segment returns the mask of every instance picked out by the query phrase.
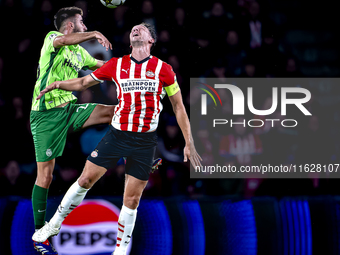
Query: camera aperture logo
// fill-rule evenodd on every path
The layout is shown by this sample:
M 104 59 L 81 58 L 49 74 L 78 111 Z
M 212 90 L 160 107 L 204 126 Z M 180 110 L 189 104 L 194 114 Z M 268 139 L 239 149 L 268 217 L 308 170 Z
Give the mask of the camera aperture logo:
M 311 94 L 309 90 L 299 87 L 280 87 L 280 91 L 278 87 L 272 87 L 272 106 L 268 109 L 256 109 L 254 106 L 253 87 L 247 87 L 246 100 L 247 98 L 247 106 L 250 113 L 257 116 L 267 116 L 272 114 L 277 111 L 279 104 L 279 90 L 280 92 L 280 116 L 287 116 L 287 105 L 293 105 L 306 116 L 311 116 L 311 114 L 304 105 L 311 99 Z M 245 119 L 241 122 L 231 119 L 219 118 L 214 118 L 212 123 L 214 128 L 218 125 L 230 125 L 231 128 L 235 125 L 241 125 L 251 127 L 263 127 L 266 123 L 270 123 L 273 128 L 274 124 L 279 122 L 282 127 L 296 127 L 299 122 L 295 119 L 282 119 L 272 118 L 264 119 L 264 118 L 245 120 Z M 220 97 L 215 89 L 227 89 L 232 97 L 232 116 L 245 116 L 245 96 L 243 91 L 235 85 L 229 84 L 214 84 L 214 88 L 207 84 L 198 82 L 211 90 L 216 95 L 222 107 L 222 102 Z M 210 96 L 214 102 L 215 106 L 217 106 L 216 100 L 210 91 L 204 88 L 199 88 L 207 94 L 201 94 L 201 115 L 208 115 L 207 93 Z M 299 98 L 292 98 L 288 96 L 292 94 L 299 95 Z M 265 89 L 263 88 L 254 88 L 261 90 Z
M 207 113 L 207 96 L 206 94 L 202 94 L 201 97 L 202 102 L 201 105 L 201 113 L 202 115 L 206 115 Z M 220 97 L 215 89 L 209 85 L 204 83 L 198 82 L 200 84 L 210 89 L 217 97 L 222 107 L 222 102 Z M 214 102 L 215 106 L 217 106 L 216 100 L 215 99 L 213 95 L 207 89 L 203 88 L 198 88 L 205 92 L 211 97 Z

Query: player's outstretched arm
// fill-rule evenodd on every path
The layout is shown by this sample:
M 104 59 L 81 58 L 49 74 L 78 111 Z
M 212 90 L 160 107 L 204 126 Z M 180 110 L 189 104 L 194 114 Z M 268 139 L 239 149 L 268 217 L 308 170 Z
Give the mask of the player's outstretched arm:
M 106 48 L 106 50 L 111 49 L 112 51 L 112 45 L 106 37 L 101 33 L 97 31 L 93 31 L 89 32 L 78 32 L 65 35 L 61 35 L 56 37 L 53 42 L 53 46 L 56 48 L 59 48 L 63 46 L 69 45 L 73 45 L 77 44 L 93 39 L 97 39 L 98 42 Z
M 99 83 L 99 82 L 95 80 L 90 76 L 92 75 L 88 75 L 83 77 L 79 78 L 72 79 L 64 81 L 56 81 L 52 83 L 43 90 L 41 91 L 36 100 L 38 100 L 45 94 L 55 89 L 60 89 L 68 91 L 82 91 L 90 87 Z
M 195 169 L 198 166 L 202 166 L 201 163 L 202 159 L 195 149 L 194 142 L 191 133 L 190 123 L 182 100 L 182 96 L 180 91 L 179 91 L 174 95 L 169 97 L 171 103 L 178 123 L 184 137 L 186 144 L 184 150 L 184 162 L 188 162 L 187 161 L 188 158 Z
M 94 71 L 104 65 L 107 61 L 99 60 L 97 58 L 97 64 L 94 66 L 90 68 L 89 69 L 93 71 Z

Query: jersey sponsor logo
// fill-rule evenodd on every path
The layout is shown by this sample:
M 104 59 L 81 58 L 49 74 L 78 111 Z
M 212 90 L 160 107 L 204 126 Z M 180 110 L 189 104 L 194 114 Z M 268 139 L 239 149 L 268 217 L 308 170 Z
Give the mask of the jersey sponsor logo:
M 159 82 L 154 80 L 148 79 L 128 79 L 124 82 L 121 82 L 121 87 L 123 92 L 157 92 L 156 90 L 158 83 Z
M 49 157 L 52 156 L 52 150 L 51 149 L 47 149 L 46 151 L 46 155 Z
M 78 72 L 82 69 L 76 64 L 74 63 L 70 60 L 71 59 L 65 58 L 64 62 L 64 66 L 68 66 L 72 68 Z
M 65 219 L 63 223 L 59 234 L 53 238 L 53 243 L 59 254 L 78 255 L 107 254 L 111 254 L 115 248 L 117 240 L 118 222 L 120 210 L 113 204 L 105 200 L 99 199 L 93 200 L 85 200 L 70 213 Z M 132 242 L 132 239 L 128 246 L 126 255 L 130 254 Z

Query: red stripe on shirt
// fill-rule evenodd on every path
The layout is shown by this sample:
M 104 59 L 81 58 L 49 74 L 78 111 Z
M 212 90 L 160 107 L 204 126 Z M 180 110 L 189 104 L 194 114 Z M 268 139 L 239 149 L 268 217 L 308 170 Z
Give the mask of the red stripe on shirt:
M 133 118 L 133 125 L 132 130 L 133 132 L 137 132 L 138 131 L 139 123 L 139 117 L 140 119 L 142 105 L 141 100 L 141 92 L 136 92 L 134 93 L 135 99 L 135 112 Z
M 141 113 L 141 92 L 136 92 L 134 93 L 135 101 L 135 109 L 133 117 L 133 121 L 132 132 L 138 132 L 139 120 Z M 134 78 L 141 78 L 142 66 L 142 64 L 136 64 L 135 67 Z
M 149 130 L 150 128 L 150 123 L 151 123 L 154 111 L 154 97 L 153 93 L 146 92 L 145 96 L 146 110 L 144 120 L 144 125 L 142 129 L 142 132 L 145 132 Z
M 124 93 L 123 95 L 123 99 L 125 103 L 123 108 L 121 112 L 120 111 L 121 119 L 120 117 L 121 130 L 123 131 L 127 131 L 128 125 L 128 121 L 129 115 L 131 108 L 131 94 L 129 93 Z

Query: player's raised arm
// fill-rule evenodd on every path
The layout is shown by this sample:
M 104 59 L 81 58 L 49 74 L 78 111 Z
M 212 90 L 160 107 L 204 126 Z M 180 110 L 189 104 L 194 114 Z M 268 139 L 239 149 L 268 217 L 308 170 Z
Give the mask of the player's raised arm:
M 97 58 L 97 64 L 95 66 L 88 68 L 93 71 L 94 71 L 99 68 L 103 66 L 107 61 L 99 60 Z
M 67 8 L 63 8 L 58 11 L 54 18 L 54 24 L 57 30 L 62 34 L 54 38 L 53 45 L 56 49 L 68 45 L 76 45 L 83 42 L 88 40 L 95 39 L 107 49 L 105 50 L 111 49 L 112 51 L 112 46 L 108 39 L 101 33 L 97 31 L 87 32 L 87 28 L 83 21 L 83 12 L 80 8 L 72 7 Z
M 106 50 L 111 49 L 112 51 L 112 45 L 109 41 L 104 35 L 97 31 L 94 31 L 90 32 L 79 32 L 68 34 L 61 35 L 56 37 L 53 42 L 53 45 L 55 48 L 59 48 L 66 45 L 74 45 L 93 39 L 97 39 L 98 42 L 106 48 Z
M 90 87 L 99 83 L 99 82 L 95 80 L 90 76 L 92 75 L 89 75 L 79 78 L 72 79 L 64 81 L 56 81 L 52 83 L 43 90 L 40 93 L 36 99 L 37 100 L 38 100 L 45 94 L 55 89 L 60 89 L 68 91 L 82 91 Z
M 184 162 L 186 162 L 188 158 L 195 169 L 198 166 L 202 166 L 200 161 L 202 161 L 202 159 L 195 149 L 194 142 L 191 133 L 190 123 L 182 100 L 182 96 L 180 91 L 177 92 L 177 93 L 169 97 L 171 103 L 178 123 L 184 137 L 186 144 L 184 150 Z

